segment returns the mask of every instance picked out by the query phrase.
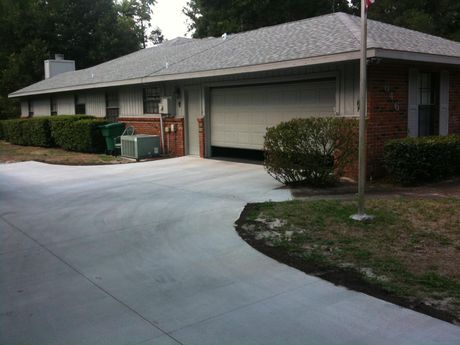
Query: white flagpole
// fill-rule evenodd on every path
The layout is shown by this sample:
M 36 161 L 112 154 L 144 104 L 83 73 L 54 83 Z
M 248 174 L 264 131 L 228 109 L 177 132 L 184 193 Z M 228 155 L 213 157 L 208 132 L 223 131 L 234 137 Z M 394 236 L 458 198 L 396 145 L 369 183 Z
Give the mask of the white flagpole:
M 366 141 L 365 137 L 366 129 L 366 119 L 367 97 L 367 74 L 366 76 L 367 68 L 367 17 L 366 0 L 361 0 L 361 49 L 360 72 L 360 95 L 359 108 L 360 112 L 359 125 L 359 167 L 358 190 L 358 213 L 351 216 L 352 219 L 360 221 L 370 220 L 374 217 L 365 214 L 365 197 L 366 171 Z

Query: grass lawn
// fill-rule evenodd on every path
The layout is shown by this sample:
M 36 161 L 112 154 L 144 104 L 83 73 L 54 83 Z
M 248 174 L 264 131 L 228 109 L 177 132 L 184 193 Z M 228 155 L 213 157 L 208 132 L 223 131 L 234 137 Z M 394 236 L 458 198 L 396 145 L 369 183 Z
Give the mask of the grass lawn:
M 95 154 L 72 152 L 57 148 L 49 148 L 13 145 L 4 141 L 0 141 L 0 163 L 8 163 L 34 160 L 48 163 L 57 164 L 80 165 L 112 164 L 133 162 L 132 161 L 121 157 L 116 157 L 103 154 Z
M 275 203 L 248 204 L 237 224 L 238 232 L 249 243 L 266 254 L 286 263 L 339 284 L 368 293 L 455 323 L 460 322 L 460 198 L 419 199 L 398 197 L 391 199 L 374 199 L 368 201 L 368 213 L 375 215 L 375 220 L 369 223 L 359 223 L 348 218 L 356 211 L 356 203 L 349 201 L 328 200 L 320 201 L 295 201 Z

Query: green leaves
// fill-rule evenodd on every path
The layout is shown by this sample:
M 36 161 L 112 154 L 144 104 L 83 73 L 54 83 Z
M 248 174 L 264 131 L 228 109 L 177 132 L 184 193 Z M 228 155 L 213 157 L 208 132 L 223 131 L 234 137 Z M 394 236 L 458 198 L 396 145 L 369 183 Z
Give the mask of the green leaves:
M 287 0 L 283 1 L 269 0 L 223 0 L 219 1 L 211 0 L 190 0 L 183 11 L 190 20 L 189 30 L 195 30 L 194 37 L 220 36 L 224 33 L 235 33 L 296 20 L 312 17 L 337 11 L 344 11 L 346 12 L 350 10 L 347 0 L 318 0 L 314 1 L 296 0 Z
M 320 118 L 294 119 L 287 122 L 283 122 L 276 126 L 267 129 L 264 145 L 265 157 L 264 165 L 268 173 L 277 180 L 285 184 L 305 184 L 319 186 L 333 184 L 342 173 L 352 156 L 356 152 L 357 124 L 355 120 L 331 117 L 322 117 Z
M 120 3 L 113 0 L 0 0 L 0 119 L 20 115 L 17 101 L 8 99 L 7 94 L 43 79 L 44 73 L 43 61 L 54 56 L 55 53 L 63 53 L 66 58 L 75 60 L 77 69 L 86 68 L 130 53 L 140 49 L 145 41 L 145 29 L 155 0 L 126 0 Z
M 83 116 L 59 116 L 50 118 L 51 135 L 55 144 L 63 149 L 71 151 L 99 153 L 105 151 L 105 141 L 100 131 L 99 126 L 106 124 L 108 122 L 95 119 L 89 116 L 81 115 Z
M 390 141 L 385 145 L 384 152 L 384 164 L 390 176 L 398 182 L 407 185 L 411 185 L 434 181 L 460 173 L 460 136 L 456 135 L 440 136 L 413 138 L 408 138 Z
M 19 119 L 0 121 L 1 133 L 4 139 L 13 144 L 19 145 L 45 147 L 58 146 L 70 151 L 87 152 L 104 152 L 105 148 L 105 142 L 98 126 L 108 123 L 86 115 L 63 115 L 54 117 L 39 117 L 27 119 Z

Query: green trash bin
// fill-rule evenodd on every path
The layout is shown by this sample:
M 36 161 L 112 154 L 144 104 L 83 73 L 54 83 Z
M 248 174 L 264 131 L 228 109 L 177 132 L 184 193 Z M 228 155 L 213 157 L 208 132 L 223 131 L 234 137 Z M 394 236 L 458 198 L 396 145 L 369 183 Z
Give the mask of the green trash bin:
M 106 125 L 104 125 L 99 127 L 103 136 L 104 136 L 106 143 L 107 153 L 110 154 L 116 154 L 115 145 L 115 140 L 116 138 L 121 136 L 123 133 L 125 129 L 125 123 L 110 123 Z

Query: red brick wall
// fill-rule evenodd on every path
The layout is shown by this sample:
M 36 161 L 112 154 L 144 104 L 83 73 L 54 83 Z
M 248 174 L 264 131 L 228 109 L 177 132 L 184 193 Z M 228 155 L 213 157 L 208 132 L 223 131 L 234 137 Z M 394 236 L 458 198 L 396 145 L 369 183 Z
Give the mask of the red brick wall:
M 199 143 L 200 157 L 203 158 L 205 157 L 205 133 L 204 118 L 197 118 L 198 123 L 199 139 Z
M 167 153 L 173 156 L 185 156 L 184 127 L 184 118 L 163 118 L 163 124 L 164 128 L 168 127 L 170 130 L 172 124 L 176 128 L 175 132 L 164 133 L 165 147 L 165 151 L 169 151 Z M 120 117 L 117 121 L 126 123 L 126 126 L 130 126 L 134 127 L 137 134 L 143 134 L 160 135 L 160 118 L 136 117 Z
M 382 63 L 368 66 L 368 105 L 367 112 L 368 116 L 367 125 L 367 174 L 371 177 L 378 177 L 384 173 L 382 163 L 384 145 L 388 140 L 407 137 L 408 82 L 409 67 L 406 65 L 398 65 L 394 63 L 388 64 Z
M 460 71 L 451 71 L 449 77 L 449 134 L 460 134 Z
M 390 139 L 403 138 L 407 136 L 408 85 L 408 77 L 410 65 L 406 64 L 388 63 L 382 63 L 368 66 L 368 112 L 367 135 L 367 160 L 368 164 L 367 169 L 368 176 L 376 177 L 381 176 L 384 172 L 382 164 L 384 144 Z M 456 70 L 449 70 L 449 77 L 450 82 L 449 89 L 449 133 L 460 133 L 460 71 Z M 423 65 L 420 69 L 438 72 L 446 68 L 441 66 L 431 66 Z M 396 102 L 400 109 L 395 109 Z
M 354 121 L 355 122 L 354 127 L 355 125 L 354 132 L 354 136 L 356 140 L 355 145 L 356 146 L 356 150 L 354 154 L 349 159 L 349 160 L 344 168 L 343 175 L 354 180 L 358 179 L 358 173 L 359 168 L 358 163 L 358 148 L 359 126 L 359 118 L 349 118 L 346 120 L 350 121 Z

